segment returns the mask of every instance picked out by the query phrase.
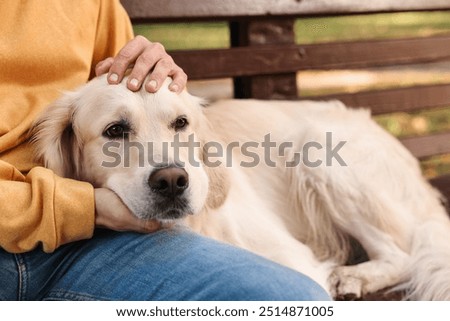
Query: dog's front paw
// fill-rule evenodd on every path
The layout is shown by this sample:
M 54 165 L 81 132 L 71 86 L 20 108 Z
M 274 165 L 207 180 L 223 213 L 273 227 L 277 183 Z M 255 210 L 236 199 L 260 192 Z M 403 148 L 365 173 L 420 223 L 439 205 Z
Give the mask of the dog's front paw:
M 361 298 L 363 294 L 363 281 L 359 278 L 354 276 L 354 273 L 352 273 L 352 267 L 342 266 L 336 268 L 330 276 L 329 281 L 331 293 L 335 300 L 355 300 Z

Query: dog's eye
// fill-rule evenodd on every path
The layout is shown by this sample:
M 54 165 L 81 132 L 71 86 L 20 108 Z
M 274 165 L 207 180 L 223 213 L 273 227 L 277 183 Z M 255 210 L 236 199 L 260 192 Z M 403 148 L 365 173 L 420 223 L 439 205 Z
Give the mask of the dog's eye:
M 179 131 L 183 129 L 189 124 L 187 118 L 184 116 L 180 116 L 173 122 L 172 127 L 177 131 Z
M 104 133 L 105 136 L 109 138 L 122 138 L 126 137 L 128 133 L 127 130 L 124 125 L 118 124 L 114 124 L 106 129 Z

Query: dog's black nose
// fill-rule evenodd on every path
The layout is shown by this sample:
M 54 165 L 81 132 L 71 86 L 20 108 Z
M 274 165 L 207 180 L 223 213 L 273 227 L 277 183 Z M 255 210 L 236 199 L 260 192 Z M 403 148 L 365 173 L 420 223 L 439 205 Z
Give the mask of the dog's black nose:
M 148 183 L 152 191 L 164 196 L 169 197 L 173 197 L 177 196 L 181 194 L 186 190 L 189 185 L 189 177 L 187 173 L 183 168 L 175 167 L 165 167 L 153 171 L 149 178 Z

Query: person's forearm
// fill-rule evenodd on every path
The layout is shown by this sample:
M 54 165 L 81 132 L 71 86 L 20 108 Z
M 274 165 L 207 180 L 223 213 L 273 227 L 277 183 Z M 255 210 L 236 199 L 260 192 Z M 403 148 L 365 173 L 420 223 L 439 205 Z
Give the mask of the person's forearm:
M 63 244 L 91 237 L 93 233 L 95 216 L 93 187 L 89 184 L 59 177 L 49 170 L 41 167 L 37 167 L 31 170 L 27 176 L 23 176 L 10 164 L 0 161 L 0 246 L 7 251 L 17 253 L 30 251 L 41 244 L 45 252 L 51 252 Z

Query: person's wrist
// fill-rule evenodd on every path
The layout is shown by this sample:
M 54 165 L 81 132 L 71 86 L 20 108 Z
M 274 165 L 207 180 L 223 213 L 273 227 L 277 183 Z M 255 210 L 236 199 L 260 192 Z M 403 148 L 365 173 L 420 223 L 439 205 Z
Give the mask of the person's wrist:
M 108 189 L 104 188 L 97 188 L 94 190 L 95 198 L 95 225 L 98 227 L 105 228 L 117 231 L 131 231 L 141 233 L 149 233 L 157 230 L 161 228 L 161 223 L 154 220 L 146 220 L 140 219 L 133 214 L 125 205 L 115 193 Z

